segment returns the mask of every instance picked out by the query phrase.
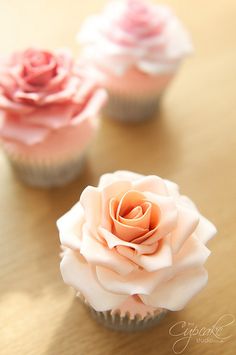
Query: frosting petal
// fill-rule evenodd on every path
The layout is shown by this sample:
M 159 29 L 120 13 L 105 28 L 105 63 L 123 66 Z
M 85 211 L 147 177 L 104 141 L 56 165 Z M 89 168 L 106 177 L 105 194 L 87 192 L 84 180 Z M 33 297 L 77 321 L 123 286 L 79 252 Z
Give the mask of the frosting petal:
M 137 263 L 149 272 L 151 272 L 164 268 L 168 267 L 172 265 L 172 256 L 171 249 L 168 243 L 164 241 L 160 248 L 157 249 L 157 251 L 150 255 L 142 255 L 138 256 L 138 260 Z
M 178 211 L 178 219 L 177 224 L 173 231 L 171 233 L 171 237 L 173 252 L 176 253 L 181 247 L 186 239 L 193 233 L 197 226 L 199 222 L 199 217 L 198 213 L 188 208 L 188 209 L 182 206 L 179 206 Z
M 121 180 L 134 181 L 143 177 L 143 175 L 129 171 L 123 170 L 119 170 L 113 173 L 119 180 Z
M 100 178 L 98 185 L 98 187 L 100 187 L 102 188 L 113 183 L 114 182 L 122 181 L 126 181 L 131 182 L 142 178 L 143 176 L 143 175 L 127 171 L 115 171 L 117 172 L 103 174 Z
M 142 243 L 148 245 L 149 245 L 153 243 L 157 240 L 164 237 L 166 235 L 172 231 L 175 227 L 177 223 L 178 209 L 177 211 L 176 205 L 173 198 L 168 196 L 155 195 L 155 194 L 146 191 L 145 195 L 147 199 L 147 200 L 152 202 L 158 206 L 160 210 L 160 218 L 157 230 L 152 236 Z
M 29 145 L 33 145 L 38 143 L 45 139 L 49 133 L 50 132 L 47 128 L 40 126 L 33 125 L 25 122 L 22 119 L 20 125 L 19 123 L 19 119 L 18 119 L 14 117 L 8 117 L 7 119 L 5 118 L 2 123 L 0 127 L 0 136 L 5 139 L 19 141 L 20 143 L 24 143 Z
M 127 259 L 118 254 L 114 249 L 105 248 L 104 245 L 90 234 L 86 226 L 83 229 L 83 237 L 81 245 L 80 252 L 88 262 L 94 265 L 98 265 L 103 266 L 109 268 L 122 275 L 126 275 L 133 271 L 137 266 Z
M 201 214 L 200 217 L 199 223 L 195 231 L 196 234 L 199 239 L 202 243 L 206 244 L 217 232 L 217 230 L 215 226 L 208 220 L 203 216 Z
M 111 218 L 109 210 L 109 203 L 112 198 L 121 195 L 131 188 L 131 183 L 128 181 L 113 181 L 112 179 L 112 183 L 103 187 L 101 190 L 102 209 L 103 213 L 102 212 L 101 226 L 110 230 L 111 226 Z
M 107 291 L 100 285 L 96 279 L 95 275 L 88 263 L 84 261 L 82 257 L 79 253 L 75 254 L 74 252 L 68 250 L 64 255 L 61 264 L 61 271 L 64 282 L 74 287 L 75 289 L 80 291 L 89 303 L 95 310 L 100 311 L 105 311 L 116 307 L 126 299 L 127 295 L 121 295 L 117 294 Z
M 59 230 L 60 241 L 62 245 L 72 249 L 74 250 L 78 250 L 81 248 L 82 234 L 82 227 L 85 220 L 84 217 L 84 211 L 80 203 L 81 202 L 78 202 L 65 214 L 57 221 L 57 226 Z
M 95 230 L 97 226 L 99 226 L 101 219 L 102 206 L 101 203 L 101 196 L 97 188 L 88 185 L 82 193 L 80 199 L 81 204 L 84 209 L 85 219 L 86 217 L 86 223 L 89 225 L 91 229 Z
M 111 292 L 115 292 L 117 294 L 124 294 L 128 295 L 139 294 L 144 294 L 148 295 L 153 293 L 154 289 L 166 280 L 172 275 L 172 271 L 168 268 L 165 273 L 159 271 L 152 273 L 148 273 L 144 270 L 145 271 L 138 270 L 131 273 L 124 277 L 120 275 L 109 269 L 100 266 L 96 266 L 96 272 L 97 276 L 100 283 L 105 289 Z
M 126 246 L 117 246 L 116 248 L 119 253 L 132 261 L 146 270 L 146 271 L 151 272 L 164 268 L 168 267 L 172 265 L 172 256 L 171 249 L 168 243 L 164 241 L 160 247 L 157 246 L 155 251 L 151 254 L 138 254 L 136 253 Z
M 156 249 L 156 245 L 154 244 L 149 245 L 132 243 L 133 242 L 128 242 L 119 238 L 107 230 L 101 227 L 99 227 L 99 233 L 106 241 L 109 248 L 111 249 L 117 246 L 121 246 L 120 245 L 129 247 L 137 251 L 138 253 L 143 254 L 152 254 Z
M 164 179 L 166 180 L 164 180 L 168 191 L 168 194 L 176 198 L 179 198 L 180 196 L 179 190 L 179 186 L 175 183 L 169 180 Z
M 196 236 L 197 235 L 192 235 L 183 245 L 179 252 L 175 255 L 173 257 L 173 267 L 176 271 L 181 272 L 185 271 L 192 268 L 196 268 L 199 267 L 205 263 L 207 259 L 211 252 L 210 251 Z
M 143 302 L 149 306 L 166 308 L 173 311 L 177 311 L 183 309 L 187 302 L 206 285 L 208 278 L 207 271 L 203 267 L 199 267 L 201 268 L 194 269 L 184 273 L 179 273 L 173 278 L 163 284 L 158 286 L 154 292 L 149 295 L 139 295 Z
M 151 192 L 160 195 L 167 195 L 167 189 L 164 180 L 156 176 L 152 175 L 149 176 L 142 177 L 141 179 L 140 179 L 133 181 L 133 186 L 134 190 L 143 191 L 143 192 L 148 191 L 153 191 Z
M 94 118 L 99 110 L 100 110 L 106 101 L 107 99 L 107 95 L 105 91 L 106 90 L 100 89 L 94 93 L 94 95 L 89 101 L 82 111 L 75 116 L 71 121 L 71 125 L 77 126 L 76 125 L 81 122 L 80 121 L 85 119 L 88 118 Z
M 71 105 L 67 105 L 63 104 L 65 105 L 58 105 L 42 107 L 35 110 L 29 114 L 27 114 L 24 118 L 26 124 L 29 123 L 33 125 L 38 125 L 49 129 L 57 129 L 66 126 L 69 122 L 71 118 L 71 115 L 73 111 L 73 106 Z

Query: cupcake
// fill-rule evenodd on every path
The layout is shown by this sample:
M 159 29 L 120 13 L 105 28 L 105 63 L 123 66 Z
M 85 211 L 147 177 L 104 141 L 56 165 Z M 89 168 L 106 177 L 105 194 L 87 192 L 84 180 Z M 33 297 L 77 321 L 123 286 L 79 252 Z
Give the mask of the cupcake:
M 93 137 L 98 127 L 97 114 L 105 101 L 106 95 L 104 91 L 98 87 L 94 80 L 87 78 L 74 62 L 70 52 L 66 50 L 59 50 L 54 53 L 31 48 L 21 52 L 14 53 L 0 63 L 0 109 L 1 113 L 0 130 L 0 139 L 4 150 L 12 166 L 22 180 L 31 185 L 46 187 L 62 185 L 72 180 L 80 173 L 84 158 L 85 150 Z
M 82 53 L 84 60 L 90 67 L 91 75 L 98 77 L 101 83 L 108 91 L 109 99 L 104 109 L 105 114 L 113 118 L 126 121 L 141 121 L 151 117 L 156 113 L 161 95 L 173 77 L 184 57 L 192 51 L 192 47 L 190 39 L 182 25 L 170 8 L 164 5 L 155 5 L 139 0 L 122 0 L 118 1 L 111 1 L 100 15 L 88 17 L 78 34 L 78 40 L 82 45 L 84 49 Z
M 213 237 L 216 232 L 214 225 L 202 216 L 192 201 L 185 196 L 181 195 L 176 184 L 153 175 L 145 176 L 126 171 L 117 172 L 103 175 L 97 187 L 87 186 L 83 192 L 78 203 L 57 221 L 62 249 L 61 271 L 64 282 L 73 287 L 81 300 L 91 311 L 98 321 L 111 328 L 121 330 L 138 330 L 157 324 L 168 311 L 177 311 L 183 309 L 190 300 L 196 294 L 206 285 L 208 276 L 207 272 L 203 266 L 210 253 L 206 245 L 209 239 Z

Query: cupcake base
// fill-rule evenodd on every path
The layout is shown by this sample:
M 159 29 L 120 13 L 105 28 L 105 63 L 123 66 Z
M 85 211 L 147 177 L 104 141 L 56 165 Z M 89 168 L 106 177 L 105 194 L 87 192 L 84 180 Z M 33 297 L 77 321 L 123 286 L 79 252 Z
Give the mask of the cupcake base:
M 139 315 L 137 315 L 133 318 L 131 318 L 128 312 L 122 317 L 119 311 L 113 313 L 112 311 L 98 312 L 93 309 L 89 307 L 91 313 L 94 318 L 100 323 L 109 328 L 114 330 L 130 332 L 135 331 L 143 330 L 154 326 L 158 324 L 163 318 L 167 314 L 167 310 L 163 309 L 159 309 L 155 311 L 153 315 L 149 314 L 143 318 Z
M 71 159 L 68 161 L 58 163 L 40 162 L 41 163 L 33 162 L 25 162 L 14 160 L 9 157 L 10 164 L 15 172 L 19 177 L 22 181 L 29 185 L 37 187 L 42 187 L 47 188 L 60 186 L 64 185 L 70 182 L 76 178 L 81 172 L 84 164 L 84 156 L 79 156 L 79 157 Z
M 103 110 L 103 114 L 111 118 L 125 122 L 134 123 L 145 121 L 151 118 L 155 115 L 158 110 L 160 103 L 160 94 L 155 96 L 146 97 L 138 96 L 130 96 L 126 95 L 118 94 L 114 92 L 108 91 L 109 99 Z

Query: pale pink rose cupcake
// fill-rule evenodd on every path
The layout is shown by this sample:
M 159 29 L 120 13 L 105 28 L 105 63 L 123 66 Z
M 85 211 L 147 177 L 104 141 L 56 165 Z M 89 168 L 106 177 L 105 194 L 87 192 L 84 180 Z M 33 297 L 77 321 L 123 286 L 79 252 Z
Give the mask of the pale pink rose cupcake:
M 98 122 L 96 117 L 105 100 L 106 95 L 104 91 L 98 88 L 94 81 L 85 77 L 75 64 L 70 53 L 66 50 L 59 50 L 54 53 L 30 48 L 26 51 L 15 53 L 0 63 L 0 108 L 2 112 L 0 124 L 0 137 L 4 149 L 13 167 L 24 181 L 32 185 L 49 187 L 65 184 L 77 176 L 80 172 L 86 148 L 97 130 Z
M 166 87 L 172 79 L 184 57 L 192 51 L 191 41 L 187 33 L 178 19 L 173 13 L 170 8 L 164 5 L 156 5 L 140 0 L 122 0 L 118 1 L 111 1 L 100 15 L 89 17 L 82 27 L 77 39 L 84 47 L 83 55 L 85 62 L 90 64 L 91 76 L 97 75 L 100 81 L 109 93 L 109 100 L 105 108 L 105 113 L 114 118 L 126 121 L 139 121 L 153 116 L 157 110 L 160 97 Z
M 88 306 L 99 321 L 111 328 L 125 330 L 135 330 L 144 328 L 158 323 L 167 311 L 177 311 L 183 309 L 193 296 L 199 292 L 207 283 L 207 272 L 203 266 L 210 253 L 205 243 L 216 234 L 216 229 L 213 224 L 203 217 L 189 198 L 180 194 L 178 186 L 174 183 L 156 176 L 145 176 L 126 171 L 118 171 L 112 174 L 106 174 L 101 177 L 98 187 L 89 186 L 84 190 L 78 203 L 57 222 L 63 251 L 61 265 L 61 272 L 65 283 L 75 288 L 77 294 Z

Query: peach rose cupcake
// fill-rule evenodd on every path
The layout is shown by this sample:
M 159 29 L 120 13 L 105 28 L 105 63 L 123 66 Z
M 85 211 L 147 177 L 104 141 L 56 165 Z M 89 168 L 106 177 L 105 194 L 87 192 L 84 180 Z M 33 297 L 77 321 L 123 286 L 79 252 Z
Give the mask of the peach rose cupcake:
M 104 91 L 98 88 L 93 80 L 86 78 L 74 62 L 70 53 L 66 50 L 59 50 L 54 53 L 30 48 L 26 51 L 15 53 L 0 63 L 0 110 L 2 114 L 0 124 L 0 138 L 4 149 L 13 167 L 22 179 L 31 185 L 47 187 L 65 184 L 75 178 L 81 171 L 85 150 L 93 137 L 98 127 L 97 114 L 104 102 L 106 95 Z
M 77 294 L 87 305 L 98 321 L 111 328 L 123 330 L 133 330 L 142 329 L 157 324 L 167 311 L 177 311 L 183 309 L 193 296 L 199 292 L 207 283 L 207 272 L 203 266 L 210 253 L 205 243 L 216 234 L 216 229 L 213 224 L 203 217 L 189 198 L 180 194 L 178 186 L 174 183 L 156 176 L 145 176 L 126 171 L 118 171 L 112 174 L 106 174 L 101 177 L 98 187 L 89 186 L 84 190 L 78 203 L 57 222 L 63 251 L 61 265 L 61 272 L 65 283 L 75 288 Z
M 139 0 L 123 0 L 119 1 L 111 1 L 100 15 L 89 17 L 82 27 L 77 39 L 84 47 L 83 55 L 85 62 L 89 63 L 92 77 L 96 75 L 109 94 L 109 100 L 104 110 L 107 115 L 114 118 L 130 122 L 143 120 L 153 116 L 157 110 L 160 97 L 164 90 L 172 79 L 184 57 L 192 51 L 192 46 L 189 36 L 178 19 L 172 12 L 170 8 L 164 5 L 155 5 Z

